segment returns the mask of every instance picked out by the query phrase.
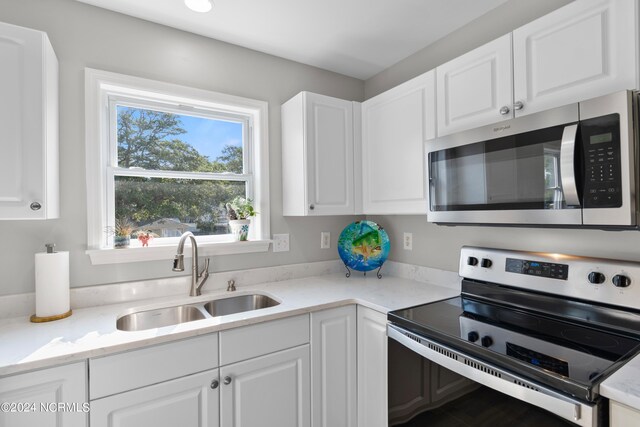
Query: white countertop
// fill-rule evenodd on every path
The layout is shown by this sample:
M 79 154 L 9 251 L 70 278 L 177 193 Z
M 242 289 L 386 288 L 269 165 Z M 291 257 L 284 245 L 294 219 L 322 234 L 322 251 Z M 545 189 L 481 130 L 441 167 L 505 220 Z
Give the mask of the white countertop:
M 309 312 L 351 304 L 359 304 L 384 313 L 393 310 L 452 297 L 459 294 L 459 288 L 449 283 L 447 287 L 390 276 L 378 279 L 374 276 L 345 278 L 343 273 L 326 275 L 256 285 L 242 286 L 233 294 L 220 290 L 203 293 L 201 297 L 168 297 L 79 309 L 75 309 L 71 317 L 53 322 L 36 324 L 30 322 L 28 316 L 0 320 L 0 376 L 46 367 L 208 333 Z M 258 292 L 267 295 L 281 302 L 278 306 L 143 331 L 128 332 L 116 330 L 116 319 L 123 314 L 139 310 L 206 301 L 211 299 L 239 295 Z
M 600 384 L 600 394 L 603 396 L 626 405 L 640 411 L 640 355 L 634 358 Z

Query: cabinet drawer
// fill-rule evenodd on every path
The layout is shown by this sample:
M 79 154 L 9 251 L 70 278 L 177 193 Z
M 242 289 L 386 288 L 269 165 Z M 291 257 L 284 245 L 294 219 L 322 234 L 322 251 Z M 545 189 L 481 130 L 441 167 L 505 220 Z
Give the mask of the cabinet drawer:
M 90 359 L 90 400 L 95 399 L 184 376 L 218 367 L 218 333 L 203 336 L 155 346 L 104 357 Z
M 244 360 L 304 344 L 309 342 L 309 316 L 306 314 L 298 316 L 253 325 L 220 332 L 220 365 L 222 366 Z

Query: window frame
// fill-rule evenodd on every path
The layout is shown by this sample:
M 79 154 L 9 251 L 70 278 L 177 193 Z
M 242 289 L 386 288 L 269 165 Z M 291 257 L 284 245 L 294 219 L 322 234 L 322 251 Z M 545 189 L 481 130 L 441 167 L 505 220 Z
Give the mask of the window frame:
M 203 255 L 266 251 L 270 242 L 268 135 L 268 106 L 266 102 L 152 80 L 86 68 L 85 78 L 87 212 L 87 252 L 93 264 L 140 261 L 171 258 L 166 249 L 173 248 L 180 238 L 163 238 L 161 244 L 143 248 L 117 249 L 119 255 L 110 254 L 110 239 L 106 239 L 105 229 L 114 221 L 115 201 L 114 176 L 139 176 L 163 178 L 213 179 L 245 181 L 247 196 L 253 199 L 258 215 L 252 219 L 250 239 L 255 243 L 230 242 L 230 235 L 196 236 Z M 200 117 L 238 121 L 243 121 L 243 174 L 127 169 L 117 167 L 117 116 L 116 105 L 121 105 Z M 127 257 L 122 256 L 121 251 L 127 252 Z

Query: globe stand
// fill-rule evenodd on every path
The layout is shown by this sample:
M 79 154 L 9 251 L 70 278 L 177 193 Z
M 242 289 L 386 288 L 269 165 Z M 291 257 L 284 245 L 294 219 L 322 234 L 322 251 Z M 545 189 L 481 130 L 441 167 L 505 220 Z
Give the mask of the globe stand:
M 346 267 L 347 272 L 345 276 L 348 278 L 351 277 L 351 270 L 346 263 L 344 263 L 345 269 Z M 377 269 L 376 274 L 377 278 L 380 279 L 382 278 L 382 274 L 380 272 L 382 268 L 382 265 L 379 265 L 381 266 Z M 366 271 L 364 271 L 362 275 L 366 277 Z

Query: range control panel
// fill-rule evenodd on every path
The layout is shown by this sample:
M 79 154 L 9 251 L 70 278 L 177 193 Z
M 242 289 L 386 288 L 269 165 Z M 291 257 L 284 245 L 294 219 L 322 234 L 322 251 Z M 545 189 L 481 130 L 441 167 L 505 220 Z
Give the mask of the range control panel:
M 513 273 L 523 274 L 541 277 L 565 280 L 568 278 L 569 265 L 565 264 L 544 262 L 535 261 L 512 258 L 507 258 L 506 261 L 505 271 Z
M 553 253 L 530 252 L 466 246 L 461 249 L 459 268 L 459 274 L 462 278 L 504 285 L 512 287 L 592 301 L 640 310 L 640 262 L 585 257 Z

